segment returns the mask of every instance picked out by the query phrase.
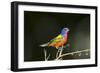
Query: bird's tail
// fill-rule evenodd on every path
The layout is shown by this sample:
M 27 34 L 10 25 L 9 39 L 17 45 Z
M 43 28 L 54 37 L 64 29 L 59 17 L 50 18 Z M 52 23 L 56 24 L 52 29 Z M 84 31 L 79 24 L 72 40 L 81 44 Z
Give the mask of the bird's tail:
M 44 47 L 48 46 L 49 42 L 41 45 L 39 46 Z

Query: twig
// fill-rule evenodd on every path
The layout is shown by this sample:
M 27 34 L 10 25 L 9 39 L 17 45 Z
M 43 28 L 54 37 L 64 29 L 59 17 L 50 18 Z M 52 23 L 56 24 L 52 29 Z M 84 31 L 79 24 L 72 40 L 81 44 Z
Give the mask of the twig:
M 50 53 L 46 59 L 47 61 L 49 59 L 50 55 Z
M 47 61 L 46 56 L 47 54 L 45 49 L 44 48 L 44 53 L 45 61 Z
M 47 57 L 47 53 L 45 49 L 44 50 L 45 61 L 49 61 L 48 60 L 50 56 L 50 53 Z
M 63 49 L 63 45 L 60 49 L 59 57 L 60 56 L 61 56 Z
M 57 57 L 55 60 L 57 60 L 62 57 L 69 55 L 72 55 L 77 53 L 86 52 L 90 51 L 90 49 L 87 49 L 83 50 L 74 52 L 68 53 L 63 54 Z
M 57 58 L 59 54 L 59 50 L 58 48 L 56 55 L 56 59 Z

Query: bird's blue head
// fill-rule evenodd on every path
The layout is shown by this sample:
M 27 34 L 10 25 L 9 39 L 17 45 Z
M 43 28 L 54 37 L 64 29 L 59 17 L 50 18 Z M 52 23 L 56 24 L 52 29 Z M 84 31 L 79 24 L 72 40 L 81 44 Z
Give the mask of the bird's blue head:
M 69 28 L 63 28 L 61 32 L 61 35 L 64 35 L 69 32 Z

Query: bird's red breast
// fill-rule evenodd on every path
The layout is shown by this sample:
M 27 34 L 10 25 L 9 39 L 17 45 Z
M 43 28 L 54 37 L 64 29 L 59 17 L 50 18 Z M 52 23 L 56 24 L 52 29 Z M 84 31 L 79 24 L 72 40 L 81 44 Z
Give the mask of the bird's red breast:
M 58 49 L 60 47 L 65 46 L 63 45 L 67 43 L 68 34 L 66 33 L 67 34 L 63 36 L 62 40 L 54 43 L 49 44 L 49 46 L 50 46 L 54 47 Z

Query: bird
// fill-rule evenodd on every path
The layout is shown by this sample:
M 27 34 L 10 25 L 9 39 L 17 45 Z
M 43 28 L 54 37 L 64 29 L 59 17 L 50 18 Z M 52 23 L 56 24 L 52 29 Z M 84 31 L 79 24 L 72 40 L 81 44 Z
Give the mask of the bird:
M 46 43 L 39 46 L 44 47 L 49 46 L 50 48 L 50 46 L 55 48 L 58 49 L 59 47 L 63 47 L 68 41 L 68 36 L 69 28 L 63 28 L 58 36 L 57 36 L 53 39 Z

